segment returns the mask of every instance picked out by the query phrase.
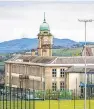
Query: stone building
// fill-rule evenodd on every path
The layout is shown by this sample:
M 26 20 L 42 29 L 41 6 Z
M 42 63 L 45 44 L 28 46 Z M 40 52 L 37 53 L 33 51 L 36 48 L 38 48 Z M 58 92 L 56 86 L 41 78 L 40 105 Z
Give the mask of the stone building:
M 37 90 L 45 90 L 49 89 L 56 90 L 61 90 L 64 88 L 71 90 L 78 89 L 79 92 L 80 90 L 79 86 L 82 81 L 84 84 L 84 57 L 80 56 L 81 57 L 48 57 L 32 56 L 22 55 L 14 59 L 8 60 L 6 63 L 5 70 L 6 68 L 6 85 L 14 87 L 30 88 L 33 89 L 33 88 Z M 94 72 L 94 57 L 89 57 L 91 56 L 87 57 L 87 61 L 88 65 L 87 68 L 87 72 L 89 75 L 89 79 L 91 82 L 91 74 L 92 76 L 92 83 L 94 83 L 94 75 L 92 75 Z M 76 78 L 77 80 L 77 87 L 76 84 Z M 93 73 L 90 73 L 91 72 Z
M 24 55 L 18 55 L 5 62 L 5 69 L 6 79 L 5 84 L 8 86 L 16 87 L 27 88 L 38 90 L 45 90 L 49 89 L 56 90 L 61 90 L 65 89 L 72 90 L 77 89 L 79 93 L 80 92 L 82 91 L 81 87 L 80 87 L 82 82 L 84 85 L 84 66 L 85 58 L 84 56 L 68 57 L 56 57 L 52 56 L 52 51 L 53 37 L 50 31 L 49 25 L 46 22 L 45 17 L 44 15 L 44 20 L 41 26 L 40 25 L 40 30 L 38 36 L 39 41 L 38 48 L 38 56 L 35 55 L 35 51 L 33 50 L 32 49 L 32 54 Z M 90 83 L 94 84 L 94 74 L 93 76 L 94 70 L 94 57 L 92 56 L 87 56 L 87 67 L 88 79 L 89 83 Z M 84 91 L 84 88 L 83 89 Z

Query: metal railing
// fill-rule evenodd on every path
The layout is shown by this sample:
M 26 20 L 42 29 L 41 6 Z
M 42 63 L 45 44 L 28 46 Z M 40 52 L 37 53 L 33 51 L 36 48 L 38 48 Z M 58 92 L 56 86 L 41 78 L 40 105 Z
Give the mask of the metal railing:
M 36 109 L 36 100 L 46 100 L 50 103 L 48 103 L 50 109 L 51 101 L 54 100 L 58 101 L 63 100 L 68 100 L 66 101 L 70 100 L 74 101 L 74 106 L 74 109 L 75 109 L 75 106 L 78 104 L 75 104 L 76 103 L 75 101 L 78 100 L 84 100 L 84 92 L 83 94 L 75 89 L 76 90 L 69 90 L 64 89 L 60 91 L 60 90 L 55 91 L 49 90 L 44 91 L 40 90 L 27 89 L 19 88 L 9 87 L 5 86 L 7 87 L 0 88 L 0 109 Z M 87 99 L 87 101 L 88 99 L 90 104 L 90 100 L 94 100 L 94 96 L 92 95 L 91 94 L 89 88 L 87 94 L 88 94 Z

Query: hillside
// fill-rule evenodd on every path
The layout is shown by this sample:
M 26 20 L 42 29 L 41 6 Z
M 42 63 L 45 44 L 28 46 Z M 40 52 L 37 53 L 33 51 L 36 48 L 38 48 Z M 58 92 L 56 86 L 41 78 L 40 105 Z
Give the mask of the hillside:
M 36 38 L 31 39 L 29 38 L 21 38 L 23 39 L 18 39 L 7 41 L 0 43 L 0 53 L 9 53 L 22 51 L 26 50 L 30 50 L 34 48 L 35 50 L 38 46 L 38 39 Z M 54 42 L 53 48 L 72 48 L 77 46 L 78 42 L 72 41 L 74 40 L 66 39 L 60 39 L 54 38 L 53 42 Z
M 0 43 L 0 53 L 11 53 L 16 52 L 27 51 L 33 49 L 37 49 L 38 45 L 38 39 L 36 38 L 31 38 L 33 39 L 29 38 L 21 38 L 23 39 L 18 39 L 7 41 Z M 53 48 L 56 49 L 64 48 L 67 49 L 83 47 L 84 43 L 85 42 L 76 42 L 72 40 L 68 39 L 62 39 L 54 38 L 53 41 L 54 45 L 53 43 Z M 94 44 L 94 42 L 87 42 L 87 44 L 90 44 L 88 45 L 93 44 Z
M 38 47 L 37 46 L 38 41 L 35 37 L 34 39 L 22 38 L 23 39 L 18 39 L 7 41 L 0 43 L 0 53 L 6 53 L 15 52 L 19 51 L 26 50 L 34 48 Z
M 80 56 L 82 51 L 82 47 L 77 47 L 79 48 L 67 48 L 57 49 L 53 49 L 53 56 L 67 56 L 65 57 L 70 56 Z
M 79 43 L 69 39 L 62 39 L 54 38 L 53 42 L 54 44 L 54 46 L 59 46 L 65 48 L 72 48 L 78 44 Z

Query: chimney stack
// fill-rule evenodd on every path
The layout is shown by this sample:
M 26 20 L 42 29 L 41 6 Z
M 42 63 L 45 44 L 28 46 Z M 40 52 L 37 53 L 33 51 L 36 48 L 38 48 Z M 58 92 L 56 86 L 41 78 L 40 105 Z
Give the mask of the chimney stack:
M 34 56 L 36 55 L 35 52 L 37 50 L 33 49 L 31 51 L 31 55 Z

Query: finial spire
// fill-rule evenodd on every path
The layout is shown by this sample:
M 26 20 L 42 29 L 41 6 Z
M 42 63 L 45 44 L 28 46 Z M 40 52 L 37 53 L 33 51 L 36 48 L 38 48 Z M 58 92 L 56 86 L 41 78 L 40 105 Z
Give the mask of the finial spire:
M 44 22 L 46 22 L 45 15 L 45 11 L 44 14 Z

